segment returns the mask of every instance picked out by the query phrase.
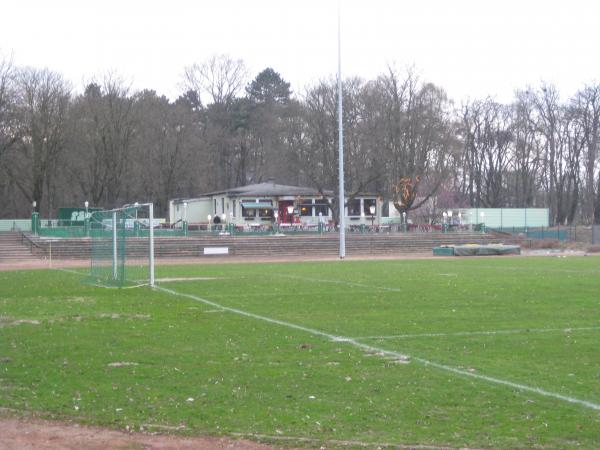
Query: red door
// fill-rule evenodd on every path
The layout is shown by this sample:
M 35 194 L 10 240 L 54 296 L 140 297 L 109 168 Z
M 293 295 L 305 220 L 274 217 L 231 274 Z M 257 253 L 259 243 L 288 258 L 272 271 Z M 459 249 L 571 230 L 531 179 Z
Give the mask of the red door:
M 279 213 L 279 219 L 280 223 L 292 223 L 293 215 L 288 213 L 288 206 L 293 206 L 293 200 L 287 200 L 283 201 L 279 201 L 278 203 Z

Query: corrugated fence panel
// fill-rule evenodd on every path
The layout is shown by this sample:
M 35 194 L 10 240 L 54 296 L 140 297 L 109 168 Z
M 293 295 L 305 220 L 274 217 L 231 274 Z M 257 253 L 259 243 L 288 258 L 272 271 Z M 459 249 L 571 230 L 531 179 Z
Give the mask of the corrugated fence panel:
M 547 208 L 472 208 L 464 210 L 463 216 L 467 217 L 464 223 L 480 223 L 484 222 L 487 227 L 496 228 L 506 228 L 545 227 L 549 227 L 549 214 Z
M 532 208 L 527 210 L 527 227 L 549 227 L 549 210 L 545 208 Z

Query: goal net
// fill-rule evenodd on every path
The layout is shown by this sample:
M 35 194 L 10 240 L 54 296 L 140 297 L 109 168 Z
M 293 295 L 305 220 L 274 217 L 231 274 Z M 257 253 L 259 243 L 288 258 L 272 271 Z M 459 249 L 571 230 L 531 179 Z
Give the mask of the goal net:
M 92 212 L 89 219 L 89 232 L 91 249 L 90 282 L 101 285 L 119 287 L 146 285 L 154 286 L 154 226 L 156 226 L 153 215 L 153 204 L 149 203 L 143 204 L 135 204 L 116 209 Z

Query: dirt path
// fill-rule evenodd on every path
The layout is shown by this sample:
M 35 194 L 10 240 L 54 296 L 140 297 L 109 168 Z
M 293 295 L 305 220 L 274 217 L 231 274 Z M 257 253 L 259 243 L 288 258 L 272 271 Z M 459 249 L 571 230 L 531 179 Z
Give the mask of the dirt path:
M 33 449 L 37 450 L 80 449 L 96 450 L 113 449 L 159 449 L 163 450 L 172 449 L 209 449 L 264 450 L 272 449 L 272 446 L 257 443 L 245 440 L 235 440 L 228 438 L 206 437 L 187 437 L 173 436 L 161 434 L 131 433 L 88 426 L 45 421 L 38 419 L 20 419 L 0 416 L 0 450 L 10 450 Z
M 269 257 L 257 257 L 213 256 L 215 257 L 195 258 L 156 258 L 156 265 L 200 265 L 213 264 L 246 263 L 293 262 L 320 261 L 335 261 L 340 259 L 336 256 L 314 257 L 307 256 Z M 0 271 L 58 268 L 87 268 L 91 265 L 89 259 L 73 260 L 54 260 L 50 263 L 47 259 L 31 259 L 27 260 L 4 262 L 0 261 Z M 404 255 L 387 255 L 383 256 L 371 255 L 360 255 L 347 257 L 346 260 L 418 259 L 429 258 L 434 258 L 430 253 L 412 253 Z M 441 257 L 434 257 L 438 259 Z
M 204 258 L 156 258 L 156 265 L 196 265 L 242 263 L 300 262 L 315 261 L 339 261 L 339 257 L 335 256 L 313 257 L 309 256 L 267 257 L 238 257 L 232 256 L 222 257 L 217 256 Z M 29 260 L 5 262 L 0 261 L 0 271 L 58 268 L 88 268 L 90 264 L 89 260 L 54 260 L 50 262 L 44 259 L 29 259 Z M 486 256 L 485 258 L 499 257 L 503 258 L 525 256 L 600 256 L 600 252 L 590 253 L 580 249 L 522 249 L 521 255 Z M 454 256 L 445 257 L 435 256 L 428 252 L 426 253 L 414 253 L 390 255 L 367 255 L 347 256 L 345 260 L 395 260 L 418 259 L 454 259 Z

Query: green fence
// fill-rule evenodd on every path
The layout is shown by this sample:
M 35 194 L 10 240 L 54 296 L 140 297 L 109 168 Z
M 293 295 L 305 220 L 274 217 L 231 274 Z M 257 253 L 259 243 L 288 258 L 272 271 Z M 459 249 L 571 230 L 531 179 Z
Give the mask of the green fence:
M 488 230 L 502 233 L 515 235 L 533 239 L 546 239 L 564 241 L 577 241 L 577 227 L 574 226 L 570 227 L 546 227 L 526 228 L 512 227 L 492 228 L 488 228 Z
M 426 232 L 441 232 L 448 233 L 470 231 L 481 232 L 492 231 L 526 237 L 532 239 L 548 239 L 564 241 L 590 240 L 587 235 L 587 227 L 579 227 L 581 231 L 578 237 L 578 227 L 489 227 L 482 223 L 469 225 L 443 224 L 402 224 L 390 220 L 383 224 L 371 226 L 367 225 L 349 225 L 347 232 L 354 233 L 407 232 L 411 233 Z M 187 224 L 183 222 L 183 226 L 176 228 L 155 228 L 154 233 L 156 237 L 214 236 L 221 235 L 237 236 L 265 236 L 278 234 L 291 235 L 314 235 L 338 231 L 335 227 L 323 224 L 282 226 L 277 224 L 264 224 L 259 227 L 245 227 L 231 223 L 227 224 L 204 225 L 188 229 Z M 35 235 L 54 238 L 82 238 L 89 237 L 92 230 L 88 221 L 82 222 L 69 222 L 64 220 L 48 219 L 40 220 L 35 212 L 30 220 L 0 220 L 0 231 L 18 230 L 23 231 L 30 231 Z M 123 230 L 127 237 L 143 237 L 148 236 L 149 230 L 138 226 Z
M 93 229 L 89 229 L 85 226 L 69 226 L 65 227 L 61 226 L 53 227 L 47 227 L 41 226 L 38 230 L 38 235 L 43 237 L 64 238 L 82 238 L 94 236 L 95 230 Z M 186 235 L 183 229 L 155 229 L 153 234 L 157 237 L 182 237 Z M 132 229 L 127 229 L 122 232 L 124 237 L 146 237 L 150 234 L 148 229 L 142 229 L 138 230 Z
M 89 218 L 82 221 L 73 221 L 62 219 L 39 219 L 39 213 L 34 212 L 30 220 L 18 221 L 20 226 L 19 231 L 30 231 L 34 234 L 42 237 L 61 238 L 80 238 L 91 237 L 94 233 L 95 224 L 90 224 Z M 155 236 L 164 237 L 177 237 L 186 236 L 187 232 L 187 228 L 155 228 Z M 149 235 L 149 230 L 146 228 L 140 228 L 139 224 L 132 223 L 130 228 L 125 228 L 122 232 L 125 237 L 145 237 Z M 2 221 L 7 226 L 6 221 Z
M 42 227 L 44 226 L 38 228 L 37 233 L 40 236 L 46 237 L 61 238 L 79 238 L 86 237 L 88 234 L 85 227 L 74 227 L 76 226 L 68 227 L 69 226 L 63 227 Z

